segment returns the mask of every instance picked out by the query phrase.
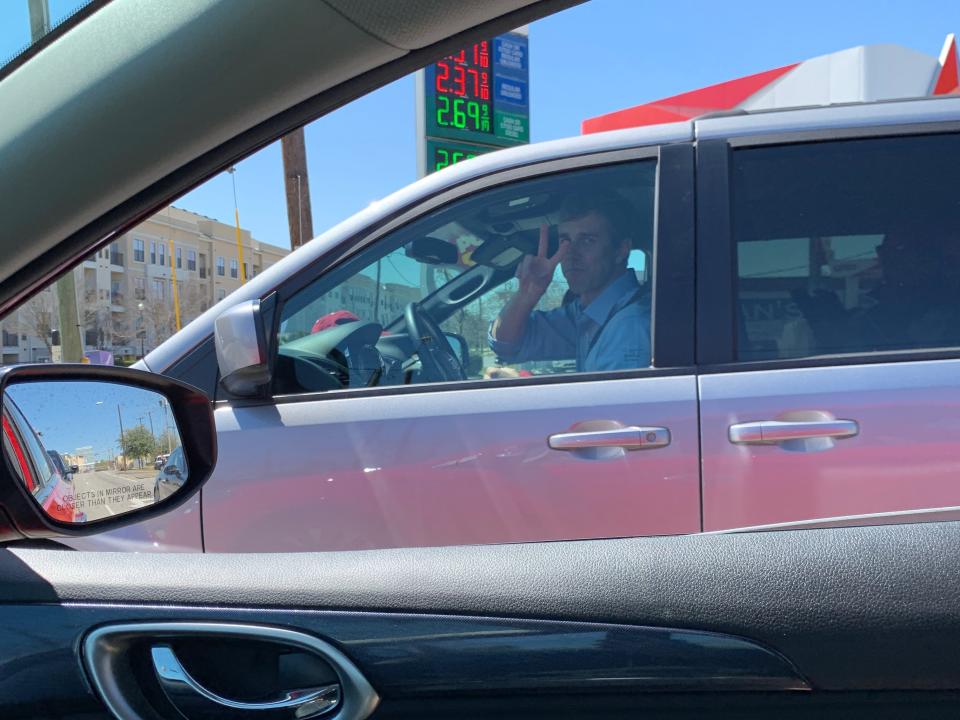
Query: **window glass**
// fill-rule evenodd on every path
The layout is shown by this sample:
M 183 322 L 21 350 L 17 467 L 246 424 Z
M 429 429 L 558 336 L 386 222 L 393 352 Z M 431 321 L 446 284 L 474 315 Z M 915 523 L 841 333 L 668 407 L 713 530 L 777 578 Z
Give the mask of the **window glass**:
M 737 255 L 737 347 L 740 360 L 792 358 L 831 354 L 942 348 L 960 345 L 960 214 L 956 192 L 960 176 L 960 135 L 933 135 L 907 138 L 874 139 L 737 150 L 734 154 L 732 181 L 732 216 Z
M 223 256 L 218 256 L 216 260 L 217 274 L 219 276 L 225 276 L 225 262 Z
M 188 250 L 188 270 L 192 271 L 196 271 L 196 260 L 197 258 L 195 250 Z
M 143 263 L 145 259 L 144 254 L 144 241 L 141 239 L 134 239 L 134 261 Z
M 176 264 L 176 268 L 181 270 L 182 266 L 182 248 L 175 248 Z
M 356 259 L 321 277 L 289 300 L 283 308 L 278 340 L 277 391 L 286 393 L 336 388 L 641 368 L 650 366 L 650 303 L 655 161 L 645 161 L 535 179 L 478 194 L 433 213 L 384 238 Z M 538 293 L 526 278 L 523 293 L 515 276 L 522 260 L 525 268 L 541 267 Z M 519 331 L 509 338 L 503 329 L 510 316 L 519 319 Z
M 157 255 L 156 251 L 157 249 L 157 245 L 155 241 L 150 241 L 150 264 L 157 264 Z
M 238 278 L 238 261 L 234 259 L 230 260 L 230 278 Z

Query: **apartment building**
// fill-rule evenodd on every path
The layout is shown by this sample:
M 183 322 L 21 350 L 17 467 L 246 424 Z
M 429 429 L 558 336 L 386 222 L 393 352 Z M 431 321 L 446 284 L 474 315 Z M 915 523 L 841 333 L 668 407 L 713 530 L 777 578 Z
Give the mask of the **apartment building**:
M 174 277 L 182 327 L 242 285 L 244 277 L 249 280 L 287 255 L 291 250 L 257 241 L 248 230 L 240 229 L 242 258 L 237 246 L 237 227 L 170 205 L 86 259 L 73 271 L 78 295 L 78 318 L 85 350 L 107 350 L 122 362 L 133 362 L 176 332 Z M 3 323 L 3 363 L 45 361 L 57 355 L 50 338 L 59 323 L 54 294 L 49 290 L 39 294 Z

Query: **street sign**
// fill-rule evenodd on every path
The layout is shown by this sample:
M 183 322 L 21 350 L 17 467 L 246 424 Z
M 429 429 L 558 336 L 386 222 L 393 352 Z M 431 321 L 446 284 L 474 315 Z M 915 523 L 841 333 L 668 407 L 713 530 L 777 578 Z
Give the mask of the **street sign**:
M 484 153 L 529 142 L 529 42 L 525 32 L 516 31 L 476 43 L 448 56 L 420 71 L 417 76 L 418 175 L 422 176 Z

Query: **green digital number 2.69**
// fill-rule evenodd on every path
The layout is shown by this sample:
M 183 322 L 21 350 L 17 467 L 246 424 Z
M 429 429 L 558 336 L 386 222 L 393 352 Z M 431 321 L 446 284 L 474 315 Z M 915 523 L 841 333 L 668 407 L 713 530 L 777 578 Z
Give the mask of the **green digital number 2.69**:
M 455 98 L 453 101 L 452 111 L 451 113 L 450 100 L 447 96 L 440 95 L 436 97 L 437 103 L 437 108 L 436 112 L 437 122 L 438 126 L 450 126 L 451 124 L 458 129 L 465 129 L 467 124 L 467 116 L 471 117 L 476 124 L 478 113 L 478 108 L 476 103 L 470 103 L 462 98 Z

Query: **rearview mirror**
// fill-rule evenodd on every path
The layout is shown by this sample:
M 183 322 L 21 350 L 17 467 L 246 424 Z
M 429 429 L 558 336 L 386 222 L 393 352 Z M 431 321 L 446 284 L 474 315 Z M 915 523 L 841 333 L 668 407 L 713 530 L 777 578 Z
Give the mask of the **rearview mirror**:
M 414 239 L 404 247 L 406 256 L 425 264 L 436 265 L 454 265 L 458 263 L 459 257 L 458 248 L 453 244 L 439 238 L 427 236 Z
M 13 522 L 13 527 L 0 527 L 0 540 L 87 534 L 125 525 L 161 513 L 187 500 L 211 472 L 215 459 L 215 432 L 209 400 L 197 389 L 150 373 L 118 368 L 48 364 L 40 366 L 17 366 L 0 370 L 0 413 L 4 462 L 0 474 L 0 522 L 7 515 Z M 173 473 L 162 474 L 153 467 L 157 454 L 167 452 Z

